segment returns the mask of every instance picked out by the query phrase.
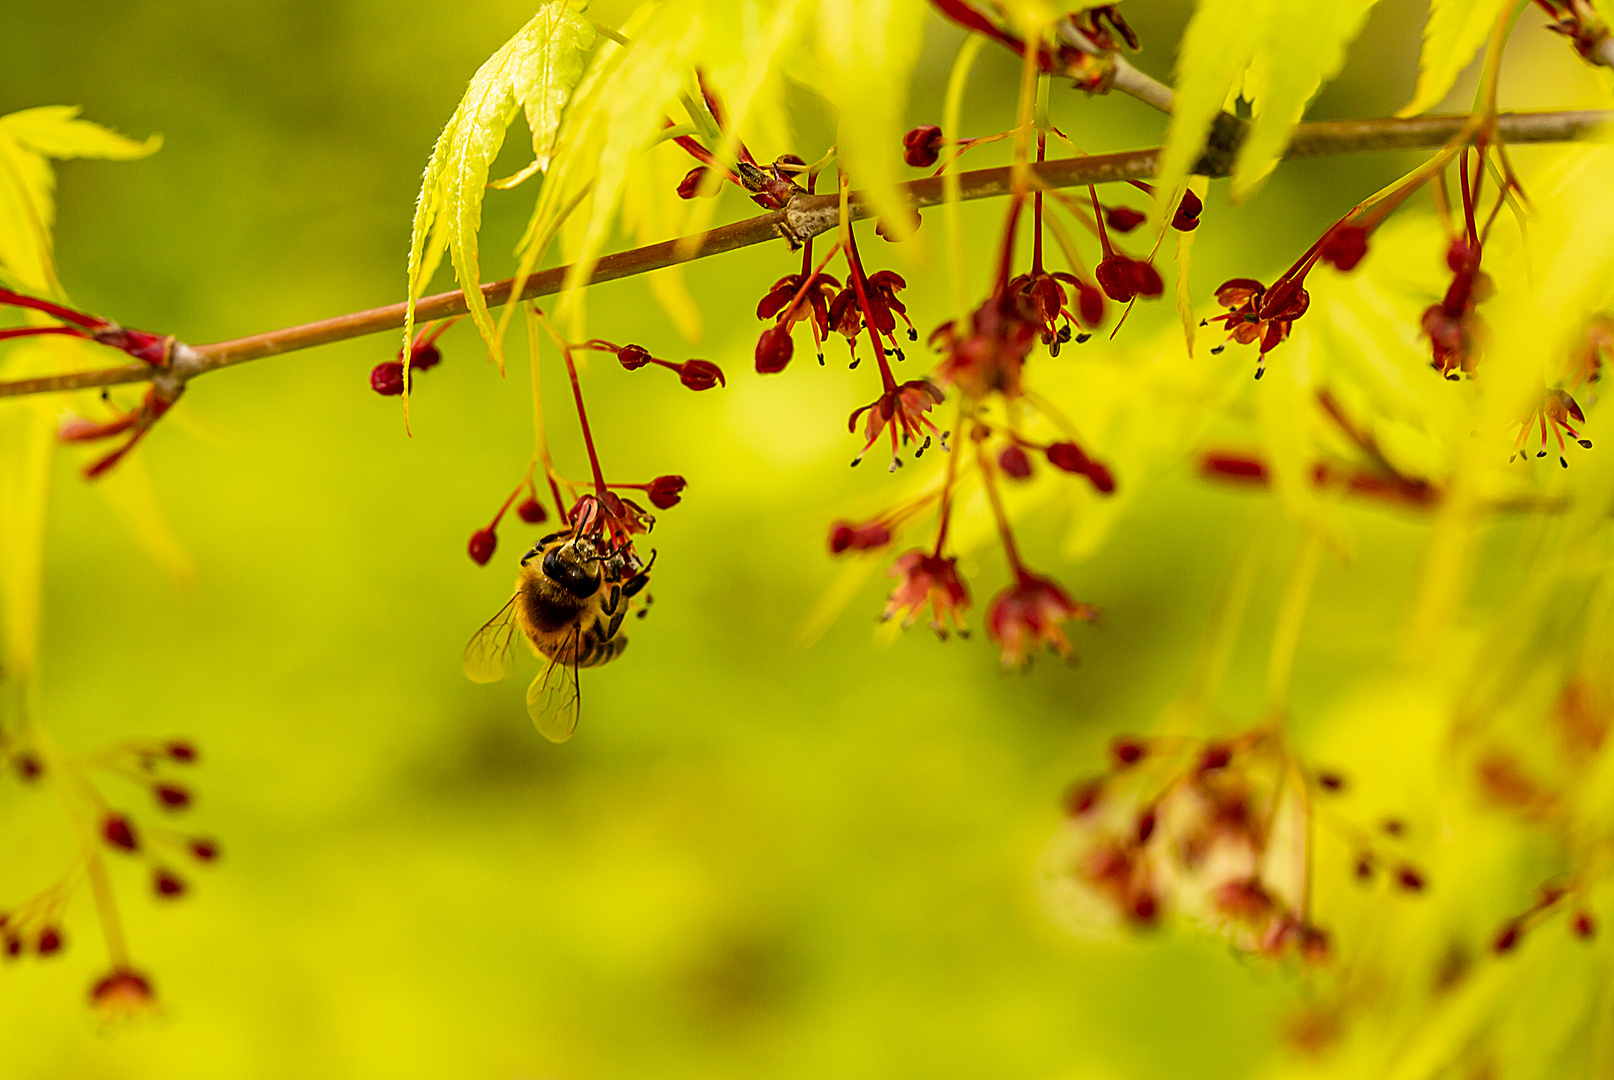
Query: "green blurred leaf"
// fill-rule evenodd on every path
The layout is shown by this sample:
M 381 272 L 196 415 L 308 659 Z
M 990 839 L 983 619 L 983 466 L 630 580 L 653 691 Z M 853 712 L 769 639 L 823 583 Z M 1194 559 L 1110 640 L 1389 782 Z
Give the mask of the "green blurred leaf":
M 1347 45 L 1356 37 L 1377 0 L 1336 0 L 1328 4 L 1296 3 L 1278 5 L 1268 24 L 1258 63 L 1252 69 L 1259 74 L 1259 84 L 1246 80 L 1253 93 L 1253 120 L 1240 151 L 1231 186 L 1235 202 L 1249 196 L 1277 163 L 1307 106 L 1323 83 L 1333 78 L 1344 63 Z
M 466 93 L 438 139 L 425 171 L 413 224 L 408 270 L 409 302 L 404 339 L 406 353 L 413 334 L 414 304 L 427 269 L 446 247 L 475 324 L 502 365 L 502 352 L 495 337 L 493 321 L 480 291 L 478 235 L 489 170 L 502 145 L 507 128 L 518 113 L 525 113 L 531 131 L 535 161 L 540 169 L 548 168 L 564 108 L 583 73 L 597 36 L 593 26 L 561 0 L 550 0 L 518 33 L 476 71 Z
M 1408 117 L 1423 112 L 1442 101 L 1462 70 L 1468 65 L 1503 11 L 1514 5 L 1514 0 L 1431 0 L 1429 17 L 1425 28 L 1419 75 L 1413 100 L 1397 114 Z
M 1174 108 L 1157 171 L 1157 190 L 1161 199 L 1170 201 L 1203 151 L 1212 124 L 1237 80 L 1257 53 L 1261 28 L 1270 21 L 1276 0 L 1200 0 L 1179 47 Z
M 865 190 L 876 212 L 901 230 L 908 219 L 894 185 L 902 175 L 902 144 L 911 76 L 918 57 L 928 6 L 908 0 L 821 0 L 819 12 L 819 50 L 824 82 L 814 87 L 838 110 L 837 158 L 856 188 Z
M 0 116 L 0 272 L 24 291 L 61 296 L 54 265 L 52 235 L 55 213 L 55 179 L 47 159 L 92 158 L 127 160 L 148 156 L 161 146 L 161 135 L 137 143 L 91 122 L 77 119 L 80 109 L 72 106 L 44 106 Z

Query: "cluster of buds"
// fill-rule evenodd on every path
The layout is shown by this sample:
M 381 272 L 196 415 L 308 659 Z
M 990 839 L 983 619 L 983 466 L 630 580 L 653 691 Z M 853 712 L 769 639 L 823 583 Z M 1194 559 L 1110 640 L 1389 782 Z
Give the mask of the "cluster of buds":
M 437 344 L 438 339 L 463 316 L 455 317 L 430 323 L 421 328 L 411 343 L 408 357 L 401 348 L 396 359 L 375 365 L 370 374 L 370 387 L 376 393 L 383 396 L 399 396 L 405 391 L 406 379 L 414 374 L 430 370 L 441 362 L 442 356 Z
M 754 202 L 765 209 L 774 210 L 785 208 L 802 190 L 795 182 L 796 177 L 807 171 L 807 163 L 795 155 L 783 155 L 768 166 L 762 166 L 731 128 L 720 98 L 701 72 L 697 71 L 697 80 L 701 93 L 701 101 L 718 130 L 734 147 L 736 159 L 732 168 L 721 167 L 713 151 L 690 135 L 676 135 L 673 141 L 699 162 L 679 183 L 677 193 L 682 199 L 691 199 L 701 194 L 715 194 L 715 187 L 707 181 L 708 173 L 717 173 L 721 178 L 745 190 Z M 669 121 L 664 121 L 667 128 L 675 126 Z
M 578 515 L 577 506 L 598 504 L 604 510 L 590 515 L 590 519 L 614 523 L 616 530 L 626 534 L 648 532 L 654 523 L 654 517 L 635 501 L 616 495 L 615 491 L 641 491 L 651 505 L 660 510 L 669 509 L 680 502 L 687 483 L 682 476 L 667 474 L 645 483 L 609 485 L 601 496 L 586 496 L 573 502 L 573 509 L 561 516 L 570 521 Z M 468 555 L 479 565 L 486 565 L 495 553 L 498 542 L 497 531 L 506 514 L 513 510 L 525 524 L 539 525 L 549 520 L 549 511 L 539 499 L 532 474 L 528 473 L 501 505 L 489 524 L 475 531 L 468 542 Z M 551 493 L 558 507 L 564 506 L 558 483 L 551 477 Z
M 651 365 L 657 366 L 676 372 L 682 385 L 692 391 L 703 391 L 727 384 L 724 375 L 717 365 L 703 359 L 692 359 L 681 362 L 674 362 L 655 357 L 641 346 L 634 344 L 619 345 L 598 338 L 572 347 L 579 349 L 612 353 L 625 370 L 632 371 Z
M 68 944 L 62 917 L 79 886 L 88 879 L 99 884 L 90 890 L 112 952 L 111 969 L 92 985 L 90 1003 L 108 1020 L 151 1010 L 156 1004 L 150 978 L 134 968 L 123 953 L 123 939 L 104 861 L 108 854 L 139 860 L 147 869 L 153 894 L 160 900 L 174 900 L 188 893 L 188 881 L 173 867 L 176 855 L 206 865 L 219 859 L 219 845 L 213 839 L 142 821 L 135 814 L 110 808 L 90 778 L 90 769 L 119 778 L 144 788 L 158 809 L 169 816 L 186 812 L 194 803 L 190 789 L 170 776 L 170 769 L 194 766 L 198 756 L 193 744 L 185 740 L 123 743 L 86 759 L 56 762 L 48 770 L 37 750 L 0 739 L 0 752 L 20 780 L 28 785 L 58 780 L 52 769 L 73 775 L 60 778 L 67 793 L 83 801 L 94 831 L 75 846 L 77 854 L 60 879 L 0 914 L 0 954 L 10 961 L 26 954 L 48 959 L 62 953 Z
M 178 400 L 184 389 L 184 377 L 175 377 L 177 359 L 194 360 L 194 353 L 172 336 L 125 328 L 103 317 L 92 315 L 53 302 L 0 288 L 0 306 L 12 307 L 54 320 L 53 323 L 0 328 L 0 341 L 44 337 L 63 337 L 88 341 L 121 351 L 167 377 L 154 378 L 138 406 L 101 421 L 75 417 L 64 422 L 57 435 L 64 442 L 84 443 L 124 437 L 121 443 L 103 456 L 89 463 L 82 472 L 87 480 L 99 477 L 116 465 Z
M 1149 930 L 1174 913 L 1224 938 L 1241 951 L 1276 958 L 1295 956 L 1314 964 L 1329 959 L 1330 935 L 1312 919 L 1308 848 L 1316 821 L 1311 796 L 1338 793 L 1345 783 L 1336 773 L 1307 773 L 1271 729 L 1258 729 L 1225 739 L 1119 737 L 1111 743 L 1108 768 L 1102 775 L 1074 784 L 1066 797 L 1067 824 L 1054 871 L 1055 889 L 1074 912 L 1109 923 Z M 1402 889 L 1413 893 L 1425 887 L 1421 873 L 1405 861 L 1397 865 Z M 1296 777 L 1305 777 L 1306 792 L 1294 789 Z

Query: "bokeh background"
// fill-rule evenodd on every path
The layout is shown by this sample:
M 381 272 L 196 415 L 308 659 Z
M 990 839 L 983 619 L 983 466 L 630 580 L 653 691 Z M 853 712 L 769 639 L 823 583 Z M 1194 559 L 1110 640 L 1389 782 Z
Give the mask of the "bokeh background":
M 691 487 L 656 527 L 655 605 L 620 664 L 585 675 L 583 725 L 567 746 L 545 744 L 523 713 L 523 677 L 479 688 L 458 670 L 463 642 L 504 600 L 526 532 L 507 523 L 493 564 L 479 569 L 463 549 L 518 479 L 532 442 L 523 359 L 501 379 L 466 326 L 445 338 L 445 364 L 421 379 L 409 438 L 396 403 L 368 391 L 367 370 L 397 348 L 390 335 L 264 361 L 200 380 L 142 451 L 188 570 L 156 564 L 63 457 L 51 508 L 45 600 L 43 722 L 71 752 L 140 734 L 192 736 L 201 748 L 195 825 L 220 837 L 226 857 L 180 903 L 157 904 L 133 866 L 115 867 L 134 957 L 158 985 L 160 1015 L 110 1032 L 84 1000 L 103 963 L 88 902 L 73 905 L 62 957 L 0 970 L 0 1072 L 9 1077 L 1061 1077 L 1252 1076 L 1283 1059 L 1282 1024 L 1305 984 L 1184 932 L 1107 943 L 1073 939 L 1044 908 L 1035 875 L 1068 782 L 1095 769 L 1112 734 L 1148 727 L 1177 692 L 1239 552 L 1267 536 L 1249 621 L 1268 628 L 1298 536 L 1266 499 L 1204 487 L 1187 464 L 1146 491 L 1106 544 L 1079 564 L 1061 555 L 1058 514 L 1026 521 L 1028 555 L 1106 613 L 1101 627 L 1076 630 L 1081 663 L 1003 676 L 984 637 L 940 644 L 921 630 L 890 643 L 870 631 L 886 590 L 878 565 L 810 648 L 801 629 L 842 573 L 823 549 L 826 523 L 881 506 L 886 474 L 845 467 L 857 447 L 843 425 L 873 376 L 801 362 L 767 382 L 749 372 L 756 300 L 795 260 L 772 245 L 693 265 L 687 273 L 708 331 L 685 347 L 639 281 L 592 292 L 590 330 L 724 365 L 728 389 L 691 396 L 668 379 L 595 363 L 584 382 L 608 467 L 623 478 L 680 472 Z M 0 111 L 64 102 L 133 137 L 161 131 L 165 148 L 142 163 L 67 162 L 60 167 L 59 259 L 63 281 L 84 308 L 203 343 L 400 299 L 412 205 L 426 154 L 473 69 L 531 15 L 522 2 L 53 2 L 8 10 Z M 1324 564 L 1297 671 L 1295 711 L 1302 737 L 1333 693 L 1393 645 L 1424 536 L 1415 520 L 1363 513 L 1355 565 Z M 1287 166 L 1248 207 L 1210 200 L 1192 274 L 1199 295 L 1234 274 L 1271 275 L 1351 204 L 1406 169 L 1407 160 L 1381 155 Z M 1385 0 L 1311 116 L 1386 115 L 1411 95 L 1423 4 Z M 1056 91 L 1056 120 L 1094 151 L 1156 144 L 1163 122 L 1140 105 Z M 27 856 L 0 863 L 0 903 L 32 891 L 53 854 L 20 834 L 42 796 L 8 785 L 0 796 L 0 831 Z M 1562 101 L 1578 72 L 1560 43 L 1533 40 L 1516 59 L 1553 75 L 1509 83 L 1516 102 Z M 1015 65 L 990 49 L 979 66 L 967 135 L 1005 127 Z M 1128 4 L 1147 46 L 1139 65 L 1166 77 L 1187 4 Z M 490 198 L 483 240 L 485 277 L 504 277 L 530 195 Z M 934 122 L 958 32 L 931 25 L 911 114 Z M 1220 706 L 1246 716 L 1259 704 L 1266 631 L 1240 643 Z M 942 318 L 943 275 L 900 262 L 922 329 Z M 795 117 L 802 156 L 817 158 L 829 131 L 822 110 L 803 98 Z M 563 469 L 585 469 L 566 411 L 550 410 Z M 990 549 L 972 557 L 979 609 L 1004 574 Z M 1145 340 L 1173 315 L 1141 308 L 1126 332 Z M 996 210 L 970 209 L 985 259 Z M 111 783 L 113 801 L 143 808 L 143 793 Z M 521 166 L 517 136 L 495 175 Z M 626 7 L 601 3 L 590 14 L 618 22 Z

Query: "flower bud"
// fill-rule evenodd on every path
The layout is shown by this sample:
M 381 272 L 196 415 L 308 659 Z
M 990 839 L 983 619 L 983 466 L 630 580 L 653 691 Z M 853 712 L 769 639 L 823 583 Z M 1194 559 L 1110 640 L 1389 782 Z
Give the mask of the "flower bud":
M 1111 744 L 1109 752 L 1112 760 L 1118 768 L 1125 768 L 1137 763 L 1147 754 L 1147 748 L 1140 740 L 1129 736 L 1123 736 L 1114 740 Z
M 186 885 L 184 881 L 171 871 L 160 867 L 154 871 L 153 884 L 154 891 L 159 897 L 171 899 L 183 895 L 186 890 Z
M 1342 272 L 1347 272 L 1355 268 L 1367 251 L 1367 230 L 1359 225 L 1343 225 L 1334 227 L 1324 240 L 1319 251 L 1319 259 L 1329 263 Z
M 103 819 L 101 825 L 101 833 L 104 840 L 112 846 L 128 852 L 137 850 L 138 842 L 130 820 L 127 816 L 116 813 L 109 813 Z
M 1316 778 L 1318 785 L 1324 790 L 1334 793 L 1342 791 L 1346 785 L 1344 777 L 1337 773 L 1325 770 L 1317 773 Z
M 1145 214 L 1130 207 L 1107 207 L 1104 212 L 1105 220 L 1108 227 L 1117 232 L 1126 233 L 1131 231 L 1147 219 Z
M 1203 206 L 1202 200 L 1192 191 L 1185 191 L 1182 199 L 1179 203 L 1172 220 L 1172 227 L 1178 231 L 1185 232 L 1194 230 L 1198 225 Z
M 708 170 L 705 166 L 697 166 L 688 172 L 678 185 L 677 190 L 679 197 L 686 200 L 695 198 L 699 193 L 700 186 Z
M 649 486 L 648 497 L 653 506 L 662 510 L 669 509 L 681 501 L 681 493 L 687 485 L 686 479 L 677 475 L 663 475 L 654 479 Z
M 1521 935 L 1521 926 L 1515 921 L 1510 921 L 1503 926 L 1492 941 L 1492 951 L 1500 955 L 1512 951 L 1516 946 Z
M 1580 910 L 1573 915 L 1570 925 L 1572 933 L 1577 937 L 1584 940 L 1592 938 L 1596 931 L 1596 924 L 1591 914 L 1585 910 Z
M 1103 320 L 1105 305 L 1105 294 L 1098 288 L 1083 282 L 1078 287 L 1078 314 L 1082 323 L 1089 328 L 1097 327 Z
M 1085 815 L 1095 807 L 1102 793 L 1102 784 L 1097 781 L 1090 781 L 1073 786 L 1067 793 L 1065 799 L 1065 808 L 1068 815 L 1074 817 Z
M 497 543 L 497 538 L 493 529 L 489 527 L 477 531 L 473 533 L 468 545 L 468 552 L 473 561 L 480 565 L 486 565 L 494 554 Z
M 373 391 L 384 396 L 397 396 L 402 394 L 404 387 L 402 361 L 388 361 L 375 366 L 370 373 L 370 384 Z
M 17 754 L 13 759 L 13 764 L 19 777 L 23 782 L 30 783 L 35 781 L 43 773 L 43 764 L 36 755 L 26 751 Z
M 1207 772 L 1216 771 L 1226 767 L 1230 761 L 1232 755 L 1231 750 L 1226 744 L 1218 743 L 1206 745 L 1201 754 L 1198 766 L 1200 772 Z
M 58 927 L 45 927 L 40 933 L 36 943 L 36 953 L 40 956 L 50 956 L 60 951 L 64 943 L 62 933 Z
M 679 367 L 681 383 L 688 388 L 695 391 L 705 391 L 717 385 L 727 385 L 721 369 L 716 365 L 704 360 L 694 359 L 685 362 Z
M 1402 865 L 1397 872 L 1397 883 L 1404 891 L 1417 892 L 1424 890 L 1426 884 L 1422 875 L 1413 867 L 1409 865 Z
M 842 522 L 835 523 L 830 531 L 829 544 L 832 554 L 840 555 L 850 550 L 873 550 L 887 545 L 892 538 L 889 526 L 877 521 L 858 525 Z
M 193 764 L 197 758 L 197 753 L 193 744 L 183 740 L 174 740 L 167 743 L 164 748 L 164 752 L 171 760 L 184 764 Z
M 186 789 L 177 785 L 169 784 L 160 784 L 153 788 L 153 793 L 160 805 L 167 809 L 176 811 L 186 809 L 190 804 L 192 798 Z
M 631 371 L 642 367 L 651 362 L 651 354 L 641 346 L 634 344 L 628 344 L 620 348 L 616 354 L 619 361 L 625 369 Z
M 189 840 L 188 849 L 191 855 L 199 861 L 206 862 L 215 861 L 219 855 L 219 849 L 216 841 L 206 838 L 197 837 Z
M 442 361 L 441 352 L 435 344 L 427 344 L 417 348 L 412 352 L 411 367 L 416 371 L 426 371 L 436 366 Z
M 922 125 L 907 132 L 903 138 L 905 163 L 913 167 L 924 168 L 936 164 L 943 141 L 943 132 L 937 125 Z
M 793 355 L 793 342 L 789 326 L 783 323 L 777 323 L 764 331 L 758 340 L 755 352 L 755 364 L 758 374 L 772 374 L 780 372 L 787 366 Z
M 548 516 L 546 508 L 533 497 L 529 496 L 516 506 L 517 515 L 525 522 L 531 524 L 538 524 L 547 520 Z
M 1031 464 L 1029 458 L 1024 449 L 1017 445 L 1011 445 L 1004 448 L 998 456 L 998 463 L 1005 475 L 1016 480 L 1025 480 L 1031 476 Z

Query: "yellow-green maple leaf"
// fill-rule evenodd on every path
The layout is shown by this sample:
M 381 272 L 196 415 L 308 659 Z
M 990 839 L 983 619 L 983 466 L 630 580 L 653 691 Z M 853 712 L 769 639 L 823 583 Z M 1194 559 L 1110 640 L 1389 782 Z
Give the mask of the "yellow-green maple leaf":
M 482 203 L 490 168 L 503 143 L 506 130 L 518 113 L 525 113 L 532 136 L 535 166 L 541 171 L 550 165 L 563 111 L 584 70 L 597 37 L 593 25 L 561 0 L 549 0 L 536 15 L 476 72 L 465 95 L 437 141 L 425 173 L 413 224 L 408 271 L 409 303 L 405 329 L 405 351 L 413 333 L 414 305 L 424 268 L 446 248 L 475 324 L 498 356 L 492 319 L 480 290 L 478 239 Z
M 55 214 L 54 177 L 48 159 L 92 158 L 130 160 L 148 156 L 161 146 L 161 135 L 135 142 L 89 121 L 78 119 L 80 108 L 71 106 L 43 106 L 0 116 L 0 269 L 18 288 L 35 293 L 47 293 L 61 298 L 54 266 L 52 235 Z
M 1157 186 L 1163 199 L 1171 199 L 1203 151 L 1210 128 L 1234 84 L 1256 54 L 1259 36 L 1252 28 L 1264 26 L 1270 18 L 1275 0 L 1201 0 L 1179 46 L 1173 113 L 1157 170 Z
M 1307 2 L 1278 4 L 1267 23 L 1254 70 L 1259 78 L 1245 80 L 1254 101 L 1253 119 L 1242 145 L 1232 178 L 1231 191 L 1234 201 L 1245 199 L 1274 168 L 1307 106 L 1323 83 L 1333 78 L 1344 64 L 1346 47 L 1356 37 L 1377 0 L 1332 0 L 1324 5 Z
M 1419 74 L 1413 100 L 1399 112 L 1401 116 L 1415 115 L 1431 108 L 1442 100 L 1458 76 L 1471 60 L 1504 11 L 1514 6 L 1517 0 L 1431 0 L 1429 17 L 1425 27 Z

